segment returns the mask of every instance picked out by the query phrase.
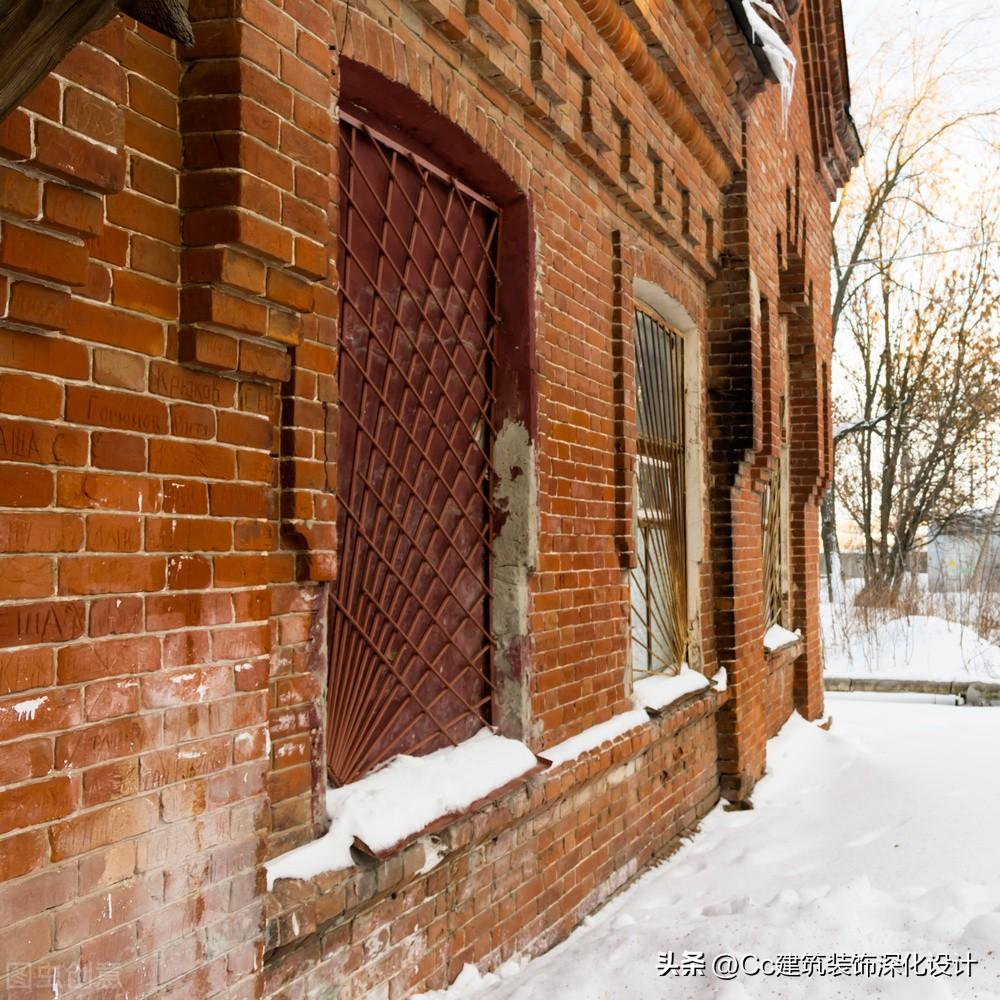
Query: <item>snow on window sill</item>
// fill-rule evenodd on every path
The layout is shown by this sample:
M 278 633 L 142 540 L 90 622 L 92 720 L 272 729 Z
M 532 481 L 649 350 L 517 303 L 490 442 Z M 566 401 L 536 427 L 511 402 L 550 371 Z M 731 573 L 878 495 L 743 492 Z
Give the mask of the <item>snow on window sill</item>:
M 773 653 L 798 643 L 802 640 L 801 632 L 797 630 L 793 632 L 776 624 L 768 629 L 763 638 L 764 649 L 768 653 Z
M 540 769 L 538 760 L 526 745 L 484 729 L 458 746 L 444 748 L 420 757 L 400 755 L 353 784 L 326 791 L 326 809 L 330 824 L 327 833 L 320 838 L 277 857 L 265 864 L 269 891 L 278 879 L 309 879 L 323 873 L 354 867 L 356 852 L 378 860 L 392 854 L 478 804 L 500 795 L 513 784 Z
M 677 700 L 659 715 L 627 712 L 627 728 L 617 736 L 609 737 L 610 728 L 590 727 L 588 743 L 597 729 L 605 737 L 587 751 L 577 744 L 577 755 L 564 761 L 565 766 L 550 767 L 545 750 L 529 760 L 519 751 L 523 764 L 533 764 L 514 780 L 471 803 L 462 812 L 445 815 L 380 854 L 368 854 L 352 842 L 346 850 L 351 859 L 346 867 L 335 869 L 323 864 L 324 872 L 314 875 L 302 874 L 310 868 L 286 860 L 323 842 L 324 837 L 266 863 L 269 893 L 266 899 L 265 956 L 271 955 L 335 925 L 376 899 L 391 893 L 451 862 L 459 853 L 516 826 L 553 805 L 573 788 L 645 752 L 653 745 L 716 710 L 729 697 L 725 691 L 707 689 Z
M 655 674 L 649 675 L 634 683 L 632 701 L 636 707 L 654 715 L 661 713 L 679 700 L 703 691 L 710 686 L 710 680 L 705 675 L 683 663 L 680 671 L 675 675 Z

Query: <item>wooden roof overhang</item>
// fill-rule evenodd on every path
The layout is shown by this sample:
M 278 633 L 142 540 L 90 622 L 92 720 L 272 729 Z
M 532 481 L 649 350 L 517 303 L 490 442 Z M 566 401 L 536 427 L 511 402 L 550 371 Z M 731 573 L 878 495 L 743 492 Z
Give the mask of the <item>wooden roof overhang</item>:
M 184 0 L 20 0 L 0 0 L 0 120 L 6 117 L 44 76 L 51 71 L 84 36 L 101 27 L 120 12 L 186 45 L 193 44 L 194 39 Z

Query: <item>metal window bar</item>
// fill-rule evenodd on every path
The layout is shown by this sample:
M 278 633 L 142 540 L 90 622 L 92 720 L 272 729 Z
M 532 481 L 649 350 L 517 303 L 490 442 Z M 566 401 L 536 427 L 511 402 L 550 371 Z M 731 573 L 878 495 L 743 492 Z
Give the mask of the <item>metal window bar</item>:
M 338 520 L 340 571 L 331 598 L 328 703 L 328 773 L 336 784 L 352 782 L 397 753 L 418 754 L 461 741 L 490 721 L 493 695 L 490 634 L 495 342 L 499 213 L 495 206 L 414 152 L 348 113 L 340 114 L 340 240 L 341 316 L 339 349 Z
M 636 563 L 631 575 L 632 666 L 634 675 L 677 672 L 687 657 L 688 638 L 685 417 L 684 412 L 684 338 L 652 313 L 639 309 L 635 316 L 637 442 L 636 495 L 634 520 Z
M 765 631 L 776 624 L 782 624 L 784 608 L 784 568 L 782 476 L 782 463 L 778 463 L 766 485 L 761 501 Z

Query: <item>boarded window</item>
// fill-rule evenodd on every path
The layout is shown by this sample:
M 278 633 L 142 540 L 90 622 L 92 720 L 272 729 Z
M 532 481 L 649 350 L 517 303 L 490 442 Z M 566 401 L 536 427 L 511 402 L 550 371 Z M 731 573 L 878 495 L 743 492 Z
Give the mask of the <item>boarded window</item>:
M 397 140 L 345 113 L 340 122 L 340 245 L 341 311 L 339 376 L 338 495 L 339 575 L 333 589 L 330 623 L 328 771 L 337 784 L 353 781 L 397 753 L 419 754 L 462 741 L 490 720 L 492 699 L 490 630 L 494 413 L 498 216 L 496 207 Z

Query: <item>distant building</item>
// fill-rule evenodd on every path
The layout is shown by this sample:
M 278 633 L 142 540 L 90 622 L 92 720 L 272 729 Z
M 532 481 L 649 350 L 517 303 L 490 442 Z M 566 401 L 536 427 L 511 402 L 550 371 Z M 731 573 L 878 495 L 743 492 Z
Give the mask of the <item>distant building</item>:
M 928 587 L 933 592 L 954 592 L 982 586 L 992 590 L 1000 590 L 1000 517 L 996 517 L 992 508 L 967 512 L 955 518 L 928 546 Z

